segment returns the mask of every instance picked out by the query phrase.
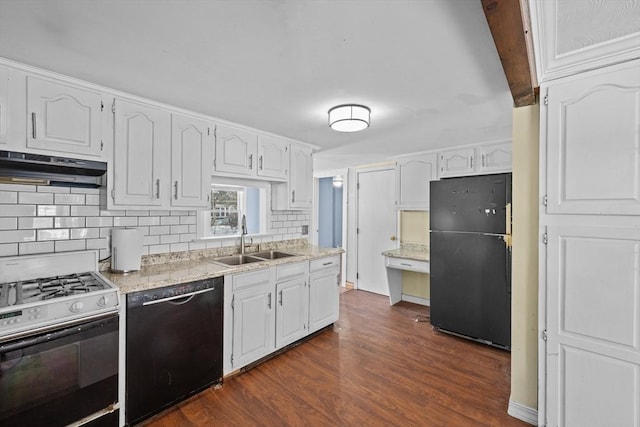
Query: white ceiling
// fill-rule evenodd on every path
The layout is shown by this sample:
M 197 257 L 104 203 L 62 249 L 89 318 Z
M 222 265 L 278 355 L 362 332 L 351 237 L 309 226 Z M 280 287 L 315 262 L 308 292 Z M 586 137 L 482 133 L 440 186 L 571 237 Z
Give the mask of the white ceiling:
M 386 160 L 391 156 L 456 145 L 511 139 L 512 99 L 479 0 L 75 0 L 0 0 L 0 56 L 21 62 L 320 146 L 315 169 L 325 170 Z M 371 127 L 359 133 L 345 134 L 332 131 L 327 125 L 327 110 L 334 105 L 351 102 L 360 103 L 371 107 Z

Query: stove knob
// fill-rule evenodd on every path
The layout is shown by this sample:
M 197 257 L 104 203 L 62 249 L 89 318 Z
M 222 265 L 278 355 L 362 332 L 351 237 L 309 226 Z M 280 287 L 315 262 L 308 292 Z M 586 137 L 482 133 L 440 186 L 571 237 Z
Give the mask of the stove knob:
M 70 310 L 73 312 L 79 312 L 83 309 L 84 305 L 81 301 L 76 301 L 78 302 L 75 302 L 71 305 Z
M 98 300 L 97 304 L 102 307 L 106 307 L 109 304 L 110 300 L 108 296 L 103 296 Z

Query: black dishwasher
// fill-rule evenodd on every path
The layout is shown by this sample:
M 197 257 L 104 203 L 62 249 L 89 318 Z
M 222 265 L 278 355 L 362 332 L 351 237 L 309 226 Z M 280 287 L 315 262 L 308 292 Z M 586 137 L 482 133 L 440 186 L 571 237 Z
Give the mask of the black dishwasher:
M 223 277 L 199 281 L 127 294 L 126 333 L 126 402 L 125 415 L 128 426 L 134 424 L 153 415 L 174 404 L 214 384 L 222 382 L 223 296 Z

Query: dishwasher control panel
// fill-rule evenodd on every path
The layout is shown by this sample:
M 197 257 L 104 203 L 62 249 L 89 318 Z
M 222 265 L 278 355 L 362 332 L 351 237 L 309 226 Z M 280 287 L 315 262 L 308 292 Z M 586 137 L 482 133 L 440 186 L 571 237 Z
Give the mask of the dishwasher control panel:
M 132 307 L 152 304 L 158 302 L 184 298 L 218 288 L 222 288 L 224 279 L 220 277 L 201 280 L 148 290 L 131 293 L 127 295 L 127 303 L 128 307 Z

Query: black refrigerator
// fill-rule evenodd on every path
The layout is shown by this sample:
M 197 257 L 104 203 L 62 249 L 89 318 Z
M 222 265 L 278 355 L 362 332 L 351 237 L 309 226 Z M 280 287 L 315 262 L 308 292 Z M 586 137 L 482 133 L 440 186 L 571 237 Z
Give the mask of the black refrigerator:
M 511 174 L 487 175 L 444 179 L 430 183 L 430 269 L 431 281 L 430 312 L 431 324 L 438 330 L 451 333 L 509 350 L 511 346 Z

